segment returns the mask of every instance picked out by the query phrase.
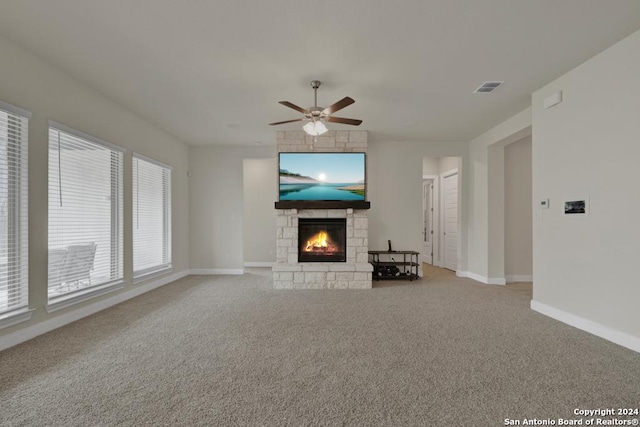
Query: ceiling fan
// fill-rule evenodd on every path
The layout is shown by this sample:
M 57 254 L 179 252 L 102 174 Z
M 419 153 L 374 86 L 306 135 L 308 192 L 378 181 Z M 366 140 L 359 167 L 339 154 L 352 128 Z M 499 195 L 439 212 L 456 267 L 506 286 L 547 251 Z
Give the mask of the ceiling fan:
M 272 123 L 269 125 L 277 125 L 301 121 L 309 121 L 303 128 L 307 134 L 315 136 L 323 134 L 328 130 L 323 122 L 332 122 L 357 126 L 361 124 L 363 120 L 335 117 L 331 116 L 334 113 L 356 102 L 352 98 L 346 97 L 326 108 L 318 107 L 317 102 L 317 90 L 320 86 L 321 82 L 317 80 L 313 80 L 310 84 L 314 91 L 314 106 L 304 109 L 288 101 L 280 101 L 279 103 L 302 113 L 305 116 L 302 118 Z

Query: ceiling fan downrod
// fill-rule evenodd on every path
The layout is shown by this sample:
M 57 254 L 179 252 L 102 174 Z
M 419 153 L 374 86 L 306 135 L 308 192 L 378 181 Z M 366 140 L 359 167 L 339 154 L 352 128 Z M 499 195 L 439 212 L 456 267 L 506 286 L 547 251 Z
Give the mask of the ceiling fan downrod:
M 317 103 L 317 90 L 320 86 L 321 85 L 321 81 L 317 80 L 312 80 L 310 83 L 312 88 L 314 89 L 314 107 L 318 108 Z

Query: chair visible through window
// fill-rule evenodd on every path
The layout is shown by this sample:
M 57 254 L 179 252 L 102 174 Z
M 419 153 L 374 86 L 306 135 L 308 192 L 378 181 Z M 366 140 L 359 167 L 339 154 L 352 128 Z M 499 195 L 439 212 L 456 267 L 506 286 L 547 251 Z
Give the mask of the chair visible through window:
M 63 274 L 64 264 L 66 259 L 67 253 L 67 249 L 50 249 L 48 252 L 48 285 L 50 289 L 56 289 L 60 287 L 63 283 Z
M 79 289 L 87 287 L 91 285 L 91 279 L 90 275 L 93 268 L 97 245 L 93 242 L 85 244 L 70 245 L 65 249 L 54 249 L 49 251 L 49 286 L 51 290 L 56 288 L 61 291 L 64 285 L 68 291 L 72 288 Z

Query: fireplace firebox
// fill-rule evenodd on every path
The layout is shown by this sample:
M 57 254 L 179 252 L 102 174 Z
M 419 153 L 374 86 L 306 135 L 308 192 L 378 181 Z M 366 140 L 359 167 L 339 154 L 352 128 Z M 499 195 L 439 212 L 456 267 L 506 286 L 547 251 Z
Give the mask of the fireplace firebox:
M 346 218 L 298 218 L 298 262 L 346 262 Z

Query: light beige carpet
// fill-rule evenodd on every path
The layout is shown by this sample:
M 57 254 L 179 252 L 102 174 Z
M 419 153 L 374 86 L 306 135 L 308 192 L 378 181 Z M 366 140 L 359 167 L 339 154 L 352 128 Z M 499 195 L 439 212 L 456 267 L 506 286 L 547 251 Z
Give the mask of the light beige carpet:
M 640 355 L 529 310 L 530 297 L 499 286 L 484 285 L 449 274 L 429 277 L 417 282 L 400 282 L 366 291 L 273 290 L 269 270 L 255 269 L 242 276 L 191 276 L 0 353 L 0 426 L 193 426 L 501 426 L 506 418 L 571 418 L 575 408 L 638 407 L 640 395 Z

